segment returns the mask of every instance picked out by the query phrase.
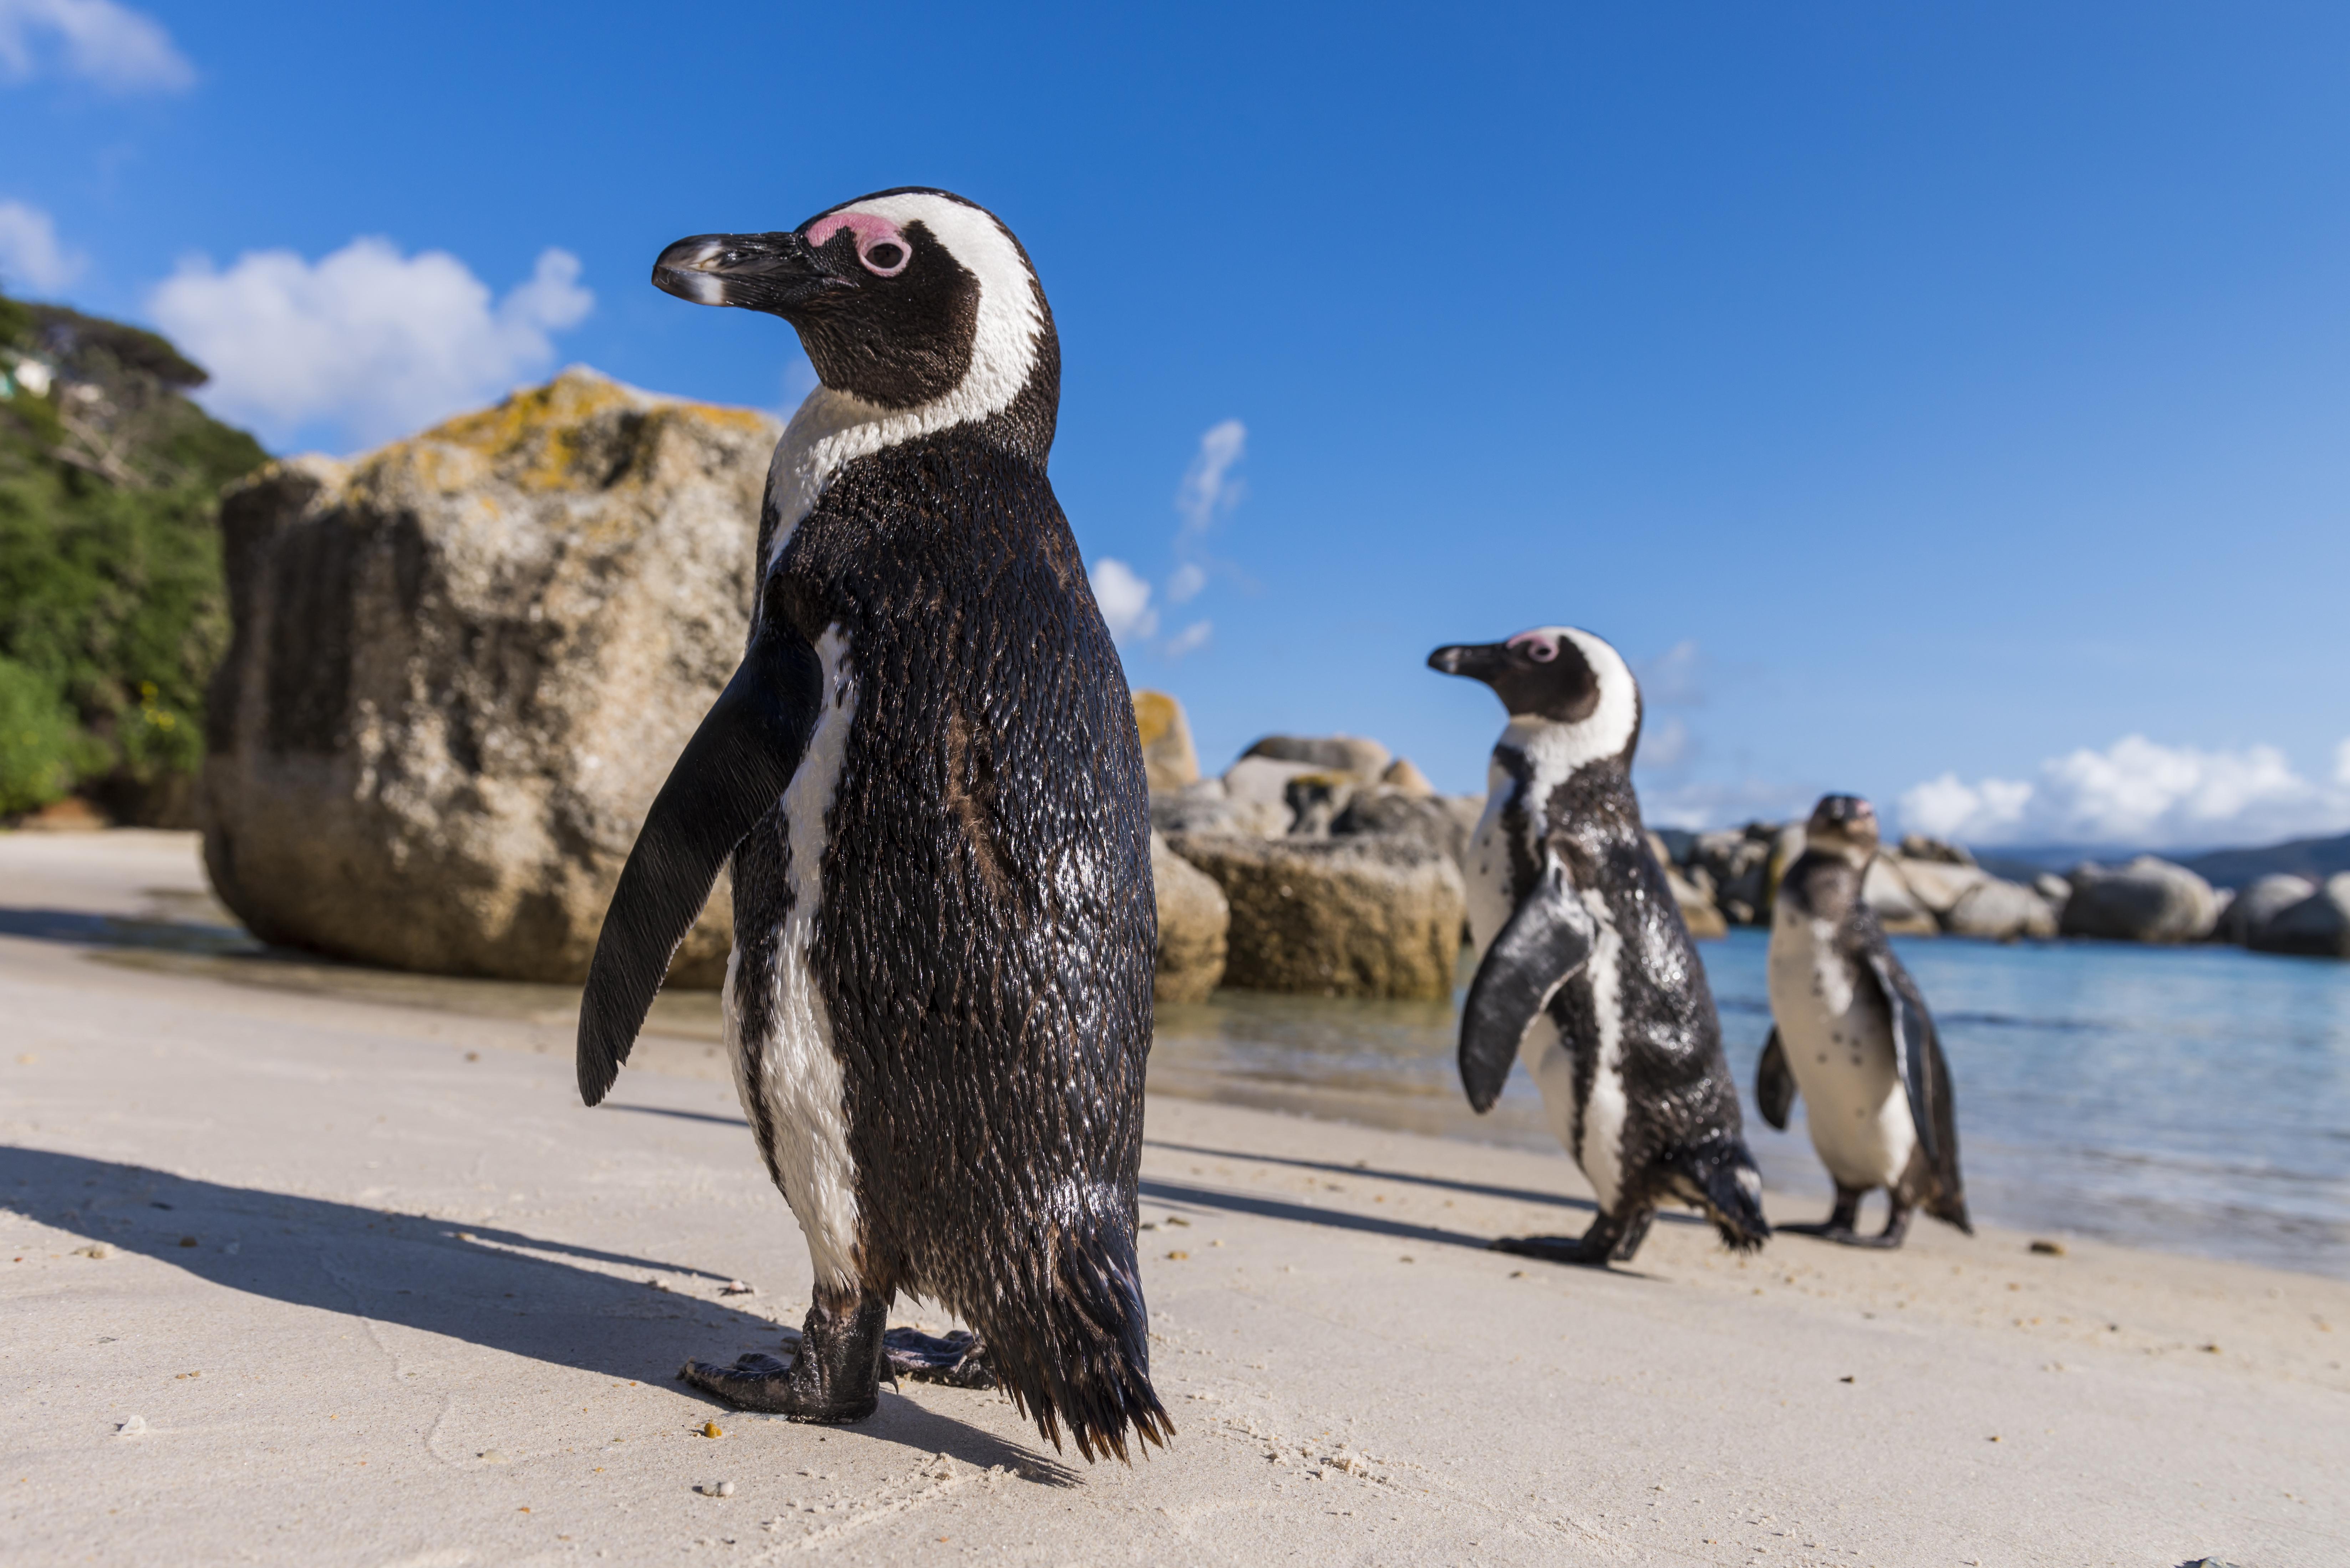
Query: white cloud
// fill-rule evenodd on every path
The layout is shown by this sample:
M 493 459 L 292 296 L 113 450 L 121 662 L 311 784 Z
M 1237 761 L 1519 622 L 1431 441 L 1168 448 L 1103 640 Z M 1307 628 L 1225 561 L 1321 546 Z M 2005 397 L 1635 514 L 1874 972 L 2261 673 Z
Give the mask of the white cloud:
M 1155 636 L 1159 623 L 1158 612 L 1149 604 L 1153 593 L 1149 583 L 1125 563 L 1112 557 L 1100 557 L 1089 571 L 1089 582 L 1113 639 L 1121 644 Z
M 1246 427 L 1239 420 L 1225 420 L 1207 431 L 1179 489 L 1176 508 L 1185 520 L 1178 536 L 1179 545 L 1205 535 L 1219 513 L 1229 512 L 1244 493 L 1242 483 L 1231 475 L 1231 471 L 1245 453 Z
M 1752 821 L 1781 822 L 1804 819 L 1819 795 L 1816 788 L 1750 779 L 1727 782 L 1693 781 L 1667 788 L 1642 787 L 1639 792 L 1642 816 L 1647 825 L 1700 830 Z M 1648 763 L 1646 744 L 1638 762 Z
M 2037 781 L 1983 779 L 1969 784 L 1951 774 L 1920 784 L 1900 796 L 1901 817 L 1905 827 L 1971 844 L 2073 843 L 2166 848 L 2199 848 L 2335 833 L 2350 827 L 2350 741 L 2336 753 L 2334 778 L 2323 783 L 2301 777 L 2280 749 L 2262 745 L 2233 752 L 2165 746 L 2134 734 L 2100 752 L 2085 748 L 2043 763 Z
M 53 221 L 47 213 L 17 202 L 0 202 L 0 285 L 15 286 L 47 294 L 63 288 L 80 274 L 87 262 L 82 255 L 66 251 L 59 244 Z
M 1211 621 L 1201 620 L 1191 624 L 1170 638 L 1162 645 L 1161 651 L 1165 657 L 1171 659 L 1180 658 L 1205 645 L 1211 636 L 1212 627 Z
M 283 440 L 307 425 L 333 423 L 361 446 L 399 436 L 510 390 L 518 380 L 546 369 L 556 356 L 549 334 L 576 325 L 592 310 L 594 295 L 577 284 L 581 264 L 567 251 L 543 251 L 532 277 L 493 305 L 490 289 L 453 255 L 433 250 L 405 258 L 388 240 L 364 236 L 314 264 L 286 249 L 247 253 L 224 272 L 201 256 L 187 260 L 149 298 L 151 317 L 213 379 L 199 396 L 212 410 Z
M 1638 670 L 1643 700 L 1649 704 L 1696 706 L 1704 703 L 1705 695 L 1700 678 L 1704 660 L 1697 641 L 1683 639 L 1655 659 L 1644 662 Z
M 1179 604 L 1187 602 L 1197 595 L 1207 584 L 1206 571 L 1195 563 L 1185 562 L 1170 577 L 1166 586 L 1167 597 L 1170 602 Z
M 109 0 L 0 0 L 0 79 L 21 83 L 47 71 L 83 79 L 115 92 L 181 90 L 193 85 L 196 73 L 159 20 Z
M 1644 731 L 1636 757 L 1637 763 L 1644 768 L 1669 771 L 1679 767 L 1692 759 L 1695 749 L 1694 739 L 1686 724 L 1678 718 L 1670 718 L 1653 729 Z

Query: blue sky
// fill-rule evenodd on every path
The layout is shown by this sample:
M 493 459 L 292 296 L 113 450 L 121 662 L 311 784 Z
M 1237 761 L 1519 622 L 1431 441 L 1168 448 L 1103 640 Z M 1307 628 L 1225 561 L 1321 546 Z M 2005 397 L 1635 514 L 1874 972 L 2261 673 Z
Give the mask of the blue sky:
M 2350 827 L 2350 12 L 2327 6 L 1629 5 L 1513 9 L 1073 8 L 500 5 L 378 7 L 0 0 L 0 271 L 12 289 L 170 326 L 220 373 L 219 404 L 278 448 L 351 449 L 578 360 L 659 390 L 782 408 L 811 382 L 787 327 L 771 319 L 684 306 L 643 281 L 660 245 L 689 232 L 786 227 L 846 197 L 902 182 L 952 187 L 1002 213 L 1035 255 L 1059 320 L 1066 374 L 1054 479 L 1087 555 L 1151 589 L 1125 644 L 1130 678 L 1183 697 L 1211 766 L 1274 729 L 1378 735 L 1451 788 L 1477 789 L 1500 712 L 1484 692 L 1420 668 L 1429 648 L 1563 620 L 1608 636 L 1645 671 L 1651 700 L 1641 784 L 1652 817 L 1707 824 L 1799 809 L 1827 787 L 1871 794 L 1906 821 L 1976 839 L 2201 845 Z

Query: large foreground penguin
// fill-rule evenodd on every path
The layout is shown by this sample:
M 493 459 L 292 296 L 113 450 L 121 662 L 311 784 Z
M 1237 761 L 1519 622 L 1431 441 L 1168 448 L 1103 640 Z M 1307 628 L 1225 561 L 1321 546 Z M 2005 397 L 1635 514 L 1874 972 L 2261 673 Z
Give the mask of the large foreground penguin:
M 1796 1093 L 1806 1098 L 1809 1136 L 1836 1185 L 1834 1210 L 1826 1222 L 1782 1227 L 1855 1245 L 1899 1247 L 1917 1207 L 1971 1234 L 1960 1167 L 1952 1086 L 1934 1024 L 1923 998 L 1861 894 L 1866 871 L 1879 846 L 1879 828 L 1871 805 L 1856 795 L 1823 796 L 1807 824 L 1804 851 L 1786 868 L 1775 898 L 1766 980 L 1774 1025 L 1758 1064 L 1756 1098 L 1766 1121 L 1783 1130 Z M 1877 1187 L 1887 1190 L 1889 1210 L 1885 1230 L 1863 1238 L 1854 1231 L 1860 1199 Z
M 588 1104 L 609 1090 L 678 944 L 731 855 L 736 936 L 723 1006 L 741 1099 L 767 1167 L 806 1234 L 816 1287 L 795 1358 L 688 1365 L 687 1377 L 736 1405 L 811 1421 L 854 1421 L 876 1408 L 887 1306 L 900 1290 L 943 1303 L 978 1329 L 995 1377 L 1057 1446 L 1064 1422 L 1087 1459 L 1172 1433 L 1148 1375 L 1147 1313 L 1136 1265 L 1137 1188 L 1155 937 L 1145 774 L 1128 690 L 1045 469 L 1058 410 L 1058 346 L 1047 304 L 1021 244 L 985 210 L 942 192 L 903 189 L 848 202 L 786 233 L 690 237 L 661 254 L 652 281 L 683 299 L 774 313 L 795 327 L 819 379 L 776 448 L 760 520 L 756 597 L 747 654 L 656 799 L 608 911 L 584 1000 L 577 1064 Z
M 1463 1012 L 1459 1063 L 1470 1102 L 1482 1114 L 1497 1100 L 1514 1061 L 1524 1059 L 1560 1138 L 1593 1184 L 1601 1211 L 1583 1238 L 1506 1238 L 1497 1250 L 1593 1266 L 1632 1258 L 1662 1201 L 1701 1209 L 1731 1248 L 1754 1250 L 1770 1235 L 1706 977 L 1663 871 L 1648 843 L 1629 775 L 1641 720 L 1638 683 L 1615 649 L 1589 632 L 1552 626 L 1523 633 L 1502 643 L 1440 648 L 1429 657 L 1432 669 L 1485 681 L 1503 701 L 1510 720 L 1492 755 L 1488 802 L 1467 854 L 1470 918 L 1481 958 Z

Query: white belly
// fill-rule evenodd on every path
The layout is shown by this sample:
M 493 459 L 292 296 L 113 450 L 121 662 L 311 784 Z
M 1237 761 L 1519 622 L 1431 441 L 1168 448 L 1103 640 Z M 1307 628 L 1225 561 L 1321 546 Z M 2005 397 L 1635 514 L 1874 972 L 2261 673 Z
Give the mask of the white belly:
M 1588 1098 L 1578 1122 L 1575 1085 L 1577 1058 L 1546 1012 L 1537 1016 L 1520 1044 L 1519 1056 L 1544 1099 L 1547 1120 L 1592 1184 L 1602 1210 L 1612 1210 L 1622 1188 L 1621 1148 L 1627 1103 L 1622 1074 L 1619 1010 L 1615 993 L 1619 942 L 1600 903 L 1586 895 L 1599 927 L 1587 969 L 1602 1032 Z M 1513 856 L 1500 817 L 1511 785 L 1497 779 L 1485 813 L 1472 835 L 1466 860 L 1468 904 L 1474 953 L 1479 963 L 1514 910 Z
M 1916 1137 L 1906 1093 L 1897 1074 L 1888 1022 L 1872 982 L 1862 984 L 1833 946 L 1834 929 L 1783 904 L 1774 921 L 1766 971 L 1770 1001 L 1789 1069 L 1802 1096 L 1813 1145 L 1831 1174 L 1846 1187 L 1866 1189 L 1896 1183 L 1908 1163 Z
M 743 1040 L 737 994 L 740 945 L 730 960 L 723 1004 L 726 1040 L 735 1061 L 738 1094 L 754 1126 L 764 1122 L 773 1129 L 772 1160 L 787 1200 L 806 1234 L 817 1282 L 835 1288 L 851 1281 L 858 1221 L 855 1172 L 849 1149 L 844 1082 L 827 1009 L 809 971 L 807 957 L 821 913 L 821 868 L 827 840 L 827 817 L 844 763 L 858 698 L 846 639 L 836 626 L 816 644 L 822 669 L 822 704 L 805 753 L 785 795 L 792 907 L 779 937 L 770 1003 L 771 1038 L 756 1042 Z

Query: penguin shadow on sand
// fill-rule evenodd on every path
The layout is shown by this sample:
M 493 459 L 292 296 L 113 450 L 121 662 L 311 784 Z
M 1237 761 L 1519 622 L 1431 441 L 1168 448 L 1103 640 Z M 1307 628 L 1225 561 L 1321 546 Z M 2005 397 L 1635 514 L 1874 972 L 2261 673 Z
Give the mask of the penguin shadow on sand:
M 189 1179 L 145 1167 L 0 1145 L 0 1206 L 36 1222 L 164 1262 L 226 1289 L 312 1309 L 416 1329 L 536 1361 L 667 1388 L 724 1408 L 675 1378 L 678 1366 L 731 1332 L 744 1348 L 773 1349 L 785 1325 L 682 1291 L 652 1288 L 645 1272 L 695 1280 L 713 1293 L 727 1277 L 652 1258 L 588 1248 L 489 1225 L 423 1218 L 357 1205 Z M 1045 1485 L 1075 1485 L 1076 1472 L 1049 1457 L 900 1397 L 847 1430 L 986 1469 L 999 1464 Z

